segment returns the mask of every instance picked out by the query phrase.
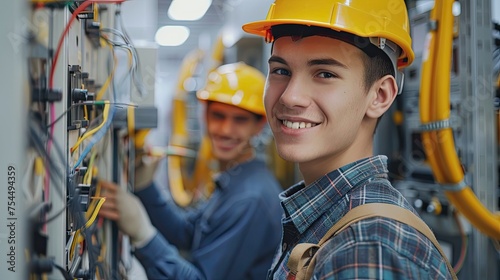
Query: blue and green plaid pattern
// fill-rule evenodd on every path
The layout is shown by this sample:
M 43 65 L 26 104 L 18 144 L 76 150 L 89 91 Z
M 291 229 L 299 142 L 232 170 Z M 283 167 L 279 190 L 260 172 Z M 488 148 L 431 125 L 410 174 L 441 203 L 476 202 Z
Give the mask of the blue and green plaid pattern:
M 287 279 L 289 269 L 286 266 L 290 252 L 297 243 L 317 243 L 328 230 L 352 208 L 366 203 L 382 203 L 395 204 L 417 213 L 400 192 L 393 188 L 387 178 L 387 158 L 383 156 L 374 156 L 350 164 L 329 173 L 308 186 L 302 182 L 282 192 L 280 196 L 285 213 L 283 221 L 283 231 L 282 242 L 272 268 L 269 272 L 268 279 Z M 314 279 L 451 279 L 445 261 L 430 240 L 410 226 L 385 218 L 370 218 L 353 224 L 348 228 L 329 240 L 318 253 L 314 275 Z

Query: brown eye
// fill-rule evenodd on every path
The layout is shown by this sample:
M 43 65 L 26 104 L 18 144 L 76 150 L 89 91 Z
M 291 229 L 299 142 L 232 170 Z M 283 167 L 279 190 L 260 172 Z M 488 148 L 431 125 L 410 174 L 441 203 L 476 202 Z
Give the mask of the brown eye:
M 317 75 L 321 78 L 327 78 L 325 79 L 332 78 L 337 78 L 338 76 L 332 73 L 326 72 L 322 72 Z
M 274 70 L 271 72 L 279 75 L 281 75 L 290 76 L 290 72 L 288 70 L 281 68 L 279 68 Z
M 219 120 L 223 120 L 225 117 L 225 115 L 221 113 L 217 112 L 211 112 L 210 115 L 212 119 Z

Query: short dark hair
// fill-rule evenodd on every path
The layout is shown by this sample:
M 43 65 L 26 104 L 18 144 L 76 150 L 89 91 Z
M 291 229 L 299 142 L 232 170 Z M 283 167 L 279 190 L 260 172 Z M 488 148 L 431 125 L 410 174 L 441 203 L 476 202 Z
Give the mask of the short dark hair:
M 395 78 L 394 68 L 391 61 L 385 53 L 381 49 L 379 53 L 372 57 L 365 55 L 362 56 L 362 60 L 365 67 L 364 80 L 365 89 L 368 91 L 375 81 L 387 75 L 391 75 Z
M 358 47 L 365 54 L 361 57 L 365 67 L 364 80 L 365 89 L 367 90 L 372 86 L 374 82 L 386 75 L 391 75 L 395 77 L 394 68 L 390 59 L 383 51 L 371 43 L 369 38 L 362 37 L 349 33 L 322 27 L 293 24 L 283 24 L 281 25 L 276 25 L 271 27 L 271 33 L 275 40 L 281 37 L 288 36 L 299 39 L 304 37 L 313 36 L 322 36 L 337 39 Z

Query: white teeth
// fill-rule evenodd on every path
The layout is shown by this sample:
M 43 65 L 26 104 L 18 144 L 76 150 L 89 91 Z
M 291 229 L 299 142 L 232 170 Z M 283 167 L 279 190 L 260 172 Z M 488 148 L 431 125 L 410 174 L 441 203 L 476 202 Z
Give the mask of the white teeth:
M 293 122 L 285 120 L 282 120 L 283 125 L 284 125 L 289 128 L 293 129 L 297 129 L 308 128 L 315 126 L 316 125 L 312 123 L 298 122 Z

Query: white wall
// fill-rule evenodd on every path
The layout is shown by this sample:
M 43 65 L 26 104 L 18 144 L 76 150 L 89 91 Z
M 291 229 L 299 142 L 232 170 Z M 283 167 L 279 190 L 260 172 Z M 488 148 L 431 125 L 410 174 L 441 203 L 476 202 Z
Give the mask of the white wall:
M 500 23 L 500 1 L 496 0 L 491 0 L 492 2 L 492 20 L 498 23 Z
M 243 31 L 241 27 L 244 24 L 252 21 L 263 20 L 266 16 L 270 6 L 275 1 L 271 0 L 256 0 L 252 1 L 244 0 L 227 0 L 228 9 L 226 21 L 223 28 L 224 32 L 224 41 L 227 47 L 229 47 L 236 42 L 243 36 L 251 36 Z
M 154 37 L 157 29 L 158 21 L 158 0 L 127 0 L 122 5 L 122 13 L 124 21 L 124 26 L 127 32 L 134 41 L 140 41 L 142 40 L 150 42 L 154 42 Z

